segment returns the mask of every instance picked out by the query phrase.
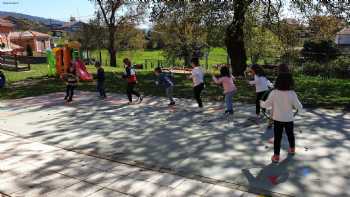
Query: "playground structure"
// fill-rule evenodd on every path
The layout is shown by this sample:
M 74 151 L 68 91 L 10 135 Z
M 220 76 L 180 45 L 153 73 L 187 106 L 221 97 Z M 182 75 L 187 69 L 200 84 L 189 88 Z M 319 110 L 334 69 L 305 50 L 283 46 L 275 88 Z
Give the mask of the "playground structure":
M 51 76 L 59 75 L 60 76 L 66 73 L 67 73 L 70 63 L 72 63 L 75 67 L 80 80 L 86 81 L 90 81 L 93 79 L 92 75 L 88 72 L 86 67 L 83 61 L 81 60 L 79 51 L 80 49 L 80 43 L 76 42 L 67 42 L 64 47 L 60 48 L 55 48 L 51 50 L 47 50 L 48 70 L 48 75 Z

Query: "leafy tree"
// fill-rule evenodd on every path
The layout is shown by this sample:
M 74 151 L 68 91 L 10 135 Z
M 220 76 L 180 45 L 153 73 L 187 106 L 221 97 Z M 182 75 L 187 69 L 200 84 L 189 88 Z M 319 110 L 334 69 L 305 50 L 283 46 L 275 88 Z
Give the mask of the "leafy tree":
M 188 66 L 190 65 L 190 59 L 194 56 L 201 56 L 197 53 L 202 48 L 207 46 L 206 39 L 206 32 L 204 27 L 201 23 L 201 18 L 196 15 L 195 11 L 197 8 L 198 2 L 194 2 L 190 3 L 186 1 L 164 1 L 158 3 L 154 5 L 152 13 L 152 18 L 155 23 L 154 31 L 158 32 L 164 42 L 165 46 L 165 52 L 168 59 L 174 60 L 178 58 L 184 59 L 185 65 Z
M 322 40 L 318 41 L 306 41 L 303 48 L 301 52 L 302 54 L 306 59 L 320 63 L 326 63 L 337 58 L 340 54 L 338 49 L 336 48 L 335 43 L 331 40 Z
M 323 16 L 317 15 L 319 16 L 313 16 L 309 21 L 309 28 L 311 32 L 312 39 L 317 40 L 334 40 L 335 37 L 337 32 L 343 28 L 344 24 L 342 20 L 334 16 Z
M 191 7 L 196 6 L 193 10 L 193 15 L 200 24 L 212 24 L 225 26 L 225 43 L 232 67 L 234 75 L 242 75 L 245 69 L 247 57 L 245 46 L 245 41 L 244 26 L 246 22 L 246 16 L 250 9 L 258 11 L 259 21 L 267 28 L 279 27 L 273 24 L 280 23 L 280 18 L 281 10 L 289 3 L 295 11 L 301 11 L 302 14 L 306 16 L 326 13 L 330 13 L 338 17 L 349 18 L 350 14 L 350 4 L 346 1 L 329 1 L 323 0 L 319 1 L 301 0 L 291 0 L 287 1 L 283 0 L 244 0 L 222 1 L 210 0 L 208 1 L 187 1 L 187 6 Z M 185 4 L 181 1 L 156 1 L 156 5 L 153 9 L 153 13 L 157 13 L 156 17 L 166 16 L 166 14 L 171 14 L 179 4 Z
M 122 25 L 133 22 L 138 21 L 144 13 L 145 4 L 141 1 L 135 1 L 113 0 L 89 0 L 95 2 L 98 7 L 98 11 L 97 12 L 101 15 L 108 30 L 108 49 L 110 56 L 110 65 L 114 67 L 116 66 L 116 55 L 117 51 L 116 40 L 116 35 Z

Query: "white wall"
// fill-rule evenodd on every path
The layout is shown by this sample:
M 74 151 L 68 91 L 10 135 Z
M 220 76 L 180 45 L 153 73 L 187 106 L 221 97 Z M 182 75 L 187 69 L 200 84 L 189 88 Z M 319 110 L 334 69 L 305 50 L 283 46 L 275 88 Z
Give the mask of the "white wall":
M 337 35 L 336 38 L 336 44 L 341 45 L 350 45 L 350 35 Z

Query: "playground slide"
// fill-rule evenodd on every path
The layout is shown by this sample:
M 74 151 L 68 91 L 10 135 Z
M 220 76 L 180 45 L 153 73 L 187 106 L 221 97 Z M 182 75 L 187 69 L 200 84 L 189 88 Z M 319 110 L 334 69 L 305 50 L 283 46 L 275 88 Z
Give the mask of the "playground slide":
M 53 76 L 56 75 L 56 60 L 54 55 L 52 51 L 51 50 L 47 50 L 47 54 L 48 70 L 48 74 L 49 76 Z
M 91 74 L 89 73 L 88 72 L 85 65 L 84 64 L 81 60 L 77 60 L 75 64 L 76 68 L 76 70 L 81 80 L 85 81 L 89 81 L 93 80 L 93 78 Z

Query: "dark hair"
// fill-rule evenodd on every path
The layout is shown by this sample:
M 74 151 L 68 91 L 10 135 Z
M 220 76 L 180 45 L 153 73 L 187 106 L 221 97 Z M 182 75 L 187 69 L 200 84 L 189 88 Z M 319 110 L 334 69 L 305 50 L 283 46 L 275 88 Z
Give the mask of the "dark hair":
M 294 80 L 291 73 L 279 73 L 279 75 L 277 77 L 275 84 L 275 88 L 279 90 L 286 91 L 290 90 L 294 90 Z
M 127 66 L 131 66 L 131 62 L 128 58 L 124 58 L 123 61 L 123 63 L 127 65 Z
M 197 58 L 192 58 L 191 61 L 191 63 L 195 65 L 195 66 L 199 66 L 199 59 Z
M 289 68 L 287 64 L 280 64 L 278 67 L 278 72 L 281 73 L 290 73 L 290 72 Z
M 162 71 L 161 67 L 157 67 L 153 70 L 156 72 L 161 73 Z
M 223 66 L 222 68 L 221 66 L 220 72 L 220 76 L 223 77 L 230 77 L 231 76 L 229 68 L 227 66 Z
M 96 67 L 100 67 L 101 65 L 102 64 L 98 61 L 96 61 L 95 64 Z
M 263 69 L 260 65 L 256 64 L 253 64 L 251 67 L 251 68 L 255 73 L 257 76 L 261 77 L 261 76 L 265 77 L 266 75 Z

